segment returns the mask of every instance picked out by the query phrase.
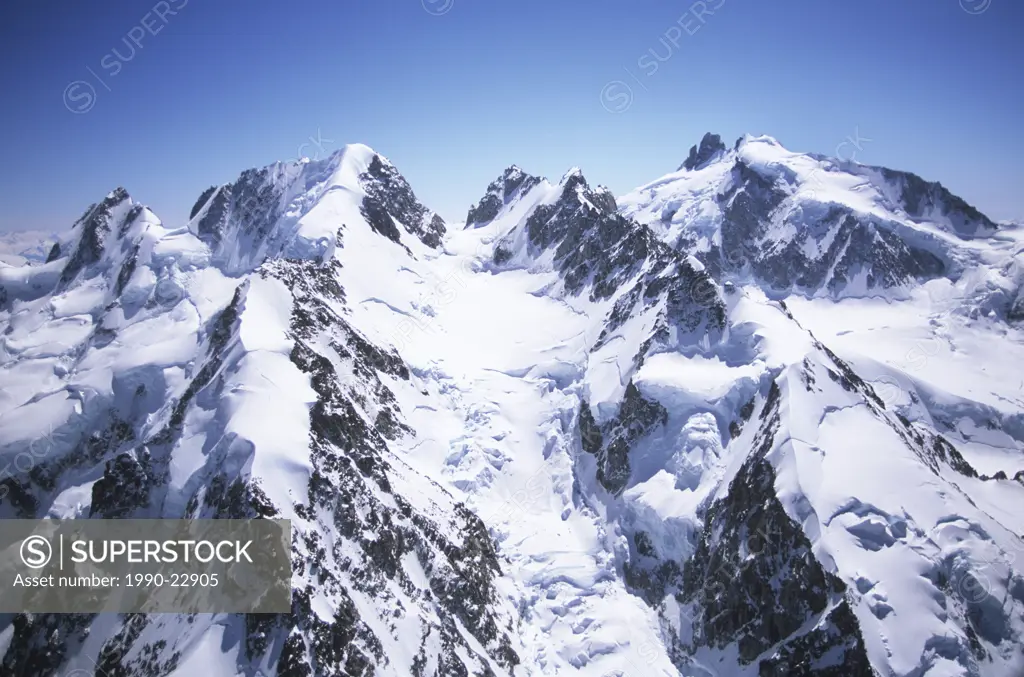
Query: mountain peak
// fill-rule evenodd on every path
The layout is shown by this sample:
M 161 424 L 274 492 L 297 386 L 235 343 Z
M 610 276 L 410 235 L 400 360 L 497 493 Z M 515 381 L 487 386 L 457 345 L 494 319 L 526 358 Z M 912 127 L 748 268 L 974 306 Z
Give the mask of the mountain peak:
M 726 147 L 722 141 L 719 135 L 708 132 L 702 138 L 699 145 L 691 146 L 688 158 L 684 162 L 680 169 L 693 170 L 704 166 L 718 154 L 726 151 Z
M 361 206 L 361 213 L 375 230 L 396 242 L 400 242 L 400 235 L 394 221 L 397 217 L 405 229 L 429 247 L 434 248 L 440 245 L 441 237 L 446 231 L 446 225 L 439 215 L 429 210 L 419 201 L 407 180 L 388 159 L 374 152 L 365 172 L 359 175 L 359 182 L 366 194 Z M 350 154 L 371 152 L 368 147 L 355 148 L 350 146 L 345 151 Z
M 113 203 L 119 203 L 131 199 L 127 190 L 123 186 L 119 186 L 112 190 L 105 196 L 105 200 L 110 201 Z
M 574 166 L 567 170 L 561 178 L 558 184 L 563 185 L 574 179 L 582 179 L 585 183 L 585 179 L 581 168 L 577 166 Z
M 486 194 L 478 203 L 469 210 L 466 221 L 466 227 L 480 226 L 489 223 L 497 217 L 502 208 L 528 192 L 543 180 L 526 172 L 517 165 L 513 164 L 509 166 L 493 181 L 488 185 Z

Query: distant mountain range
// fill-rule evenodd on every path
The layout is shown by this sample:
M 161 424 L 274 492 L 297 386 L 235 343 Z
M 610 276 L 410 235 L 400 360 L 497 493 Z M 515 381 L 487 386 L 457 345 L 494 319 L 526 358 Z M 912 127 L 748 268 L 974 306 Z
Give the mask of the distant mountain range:
M 41 231 L 27 231 L 0 232 L 0 262 L 9 265 L 23 265 L 27 263 L 40 263 L 45 261 L 51 247 L 58 237 L 56 233 Z

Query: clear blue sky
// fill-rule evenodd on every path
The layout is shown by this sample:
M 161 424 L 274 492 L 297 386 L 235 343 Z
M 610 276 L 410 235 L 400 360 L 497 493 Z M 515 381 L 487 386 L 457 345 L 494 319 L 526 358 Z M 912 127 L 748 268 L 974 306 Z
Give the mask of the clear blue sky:
M 619 194 L 676 168 L 705 130 L 718 132 L 730 143 L 744 132 L 773 135 L 790 149 L 831 154 L 850 135 L 866 138 L 856 160 L 910 170 L 943 183 L 996 219 L 1024 219 L 1024 143 L 1020 129 L 1024 99 L 1024 3 L 1019 0 L 865 0 L 854 2 L 811 0 L 705 0 L 703 17 L 701 3 L 605 0 L 126 0 L 5 0 L 0 7 L 2 122 L 0 126 L 0 230 L 31 228 L 62 229 L 113 187 L 121 184 L 171 225 L 181 224 L 199 193 L 209 185 L 231 181 L 245 168 L 334 150 L 348 142 L 365 142 L 393 160 L 425 202 L 449 219 L 460 219 L 493 178 L 510 163 L 555 179 L 573 164 Z

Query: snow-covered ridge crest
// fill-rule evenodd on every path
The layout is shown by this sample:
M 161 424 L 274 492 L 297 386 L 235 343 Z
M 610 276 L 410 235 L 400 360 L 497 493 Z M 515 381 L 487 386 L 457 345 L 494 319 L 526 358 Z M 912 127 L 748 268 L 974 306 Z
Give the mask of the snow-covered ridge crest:
M 436 247 L 445 229 L 443 219 L 420 204 L 407 182 L 389 161 L 365 145 L 353 143 L 321 160 L 278 163 L 262 169 L 245 171 L 235 183 L 208 189 L 202 194 L 191 212 L 189 228 L 211 247 L 215 261 L 233 271 L 250 270 L 267 257 L 329 260 L 338 244 L 336 236 L 348 220 L 363 218 L 378 232 L 398 243 L 411 235 L 429 247 Z
M 111 269 L 119 269 L 125 260 L 130 259 L 135 248 L 144 237 L 150 226 L 159 224 L 159 220 L 148 209 L 132 200 L 125 189 L 119 187 L 105 196 L 103 200 L 90 206 L 70 230 L 58 237 L 43 264 L 0 269 L 0 305 L 17 301 L 32 301 L 52 292 L 66 290 L 83 280 L 110 273 Z
M 466 227 L 478 227 L 488 224 L 496 218 L 515 201 L 523 198 L 539 184 L 547 184 L 547 180 L 526 173 L 516 165 L 511 165 L 487 187 L 486 193 L 476 206 L 472 207 L 467 214 Z

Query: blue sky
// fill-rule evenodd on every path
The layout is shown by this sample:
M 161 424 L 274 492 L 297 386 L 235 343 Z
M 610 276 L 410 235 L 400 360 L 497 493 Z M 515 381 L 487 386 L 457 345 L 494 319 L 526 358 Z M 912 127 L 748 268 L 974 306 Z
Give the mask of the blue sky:
M 857 2 L 717 0 L 670 2 L 606 0 L 131 0 L 8 0 L 0 6 L 3 112 L 0 128 L 0 230 L 68 227 L 89 204 L 120 184 L 172 226 L 182 223 L 198 194 L 209 185 L 231 181 L 246 167 L 330 152 L 349 142 L 365 142 L 394 161 L 424 202 L 449 219 L 460 220 L 494 177 L 510 164 L 554 178 L 578 164 L 590 180 L 622 193 L 676 168 L 705 131 L 719 132 L 729 143 L 745 132 L 773 135 L 792 150 L 852 155 L 850 140 L 860 138 L 856 160 L 914 171 L 943 184 L 996 219 L 1024 219 L 1024 143 L 1020 131 L 1024 81 L 1024 4 L 1016 0 L 864 0 Z

